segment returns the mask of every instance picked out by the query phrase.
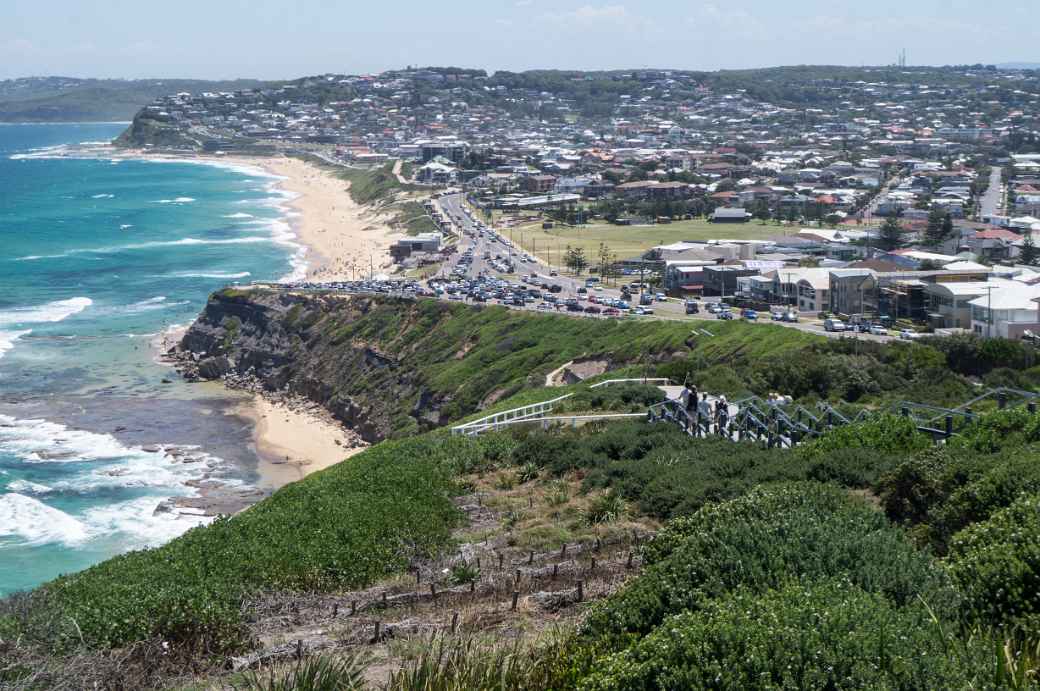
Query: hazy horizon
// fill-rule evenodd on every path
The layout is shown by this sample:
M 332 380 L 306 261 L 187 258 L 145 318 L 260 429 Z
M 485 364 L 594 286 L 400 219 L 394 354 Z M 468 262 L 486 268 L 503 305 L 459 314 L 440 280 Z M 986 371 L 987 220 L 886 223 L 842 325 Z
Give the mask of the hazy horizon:
M 905 49 L 909 65 L 1036 63 L 1040 57 L 1032 53 L 1033 31 L 1038 12 L 1032 0 L 995 0 L 984 9 L 963 0 L 927 0 L 911 5 L 893 0 L 877 0 L 868 7 L 823 0 L 802 0 L 796 10 L 763 0 L 687 3 L 671 0 L 646 2 L 517 0 L 495 4 L 466 1 L 438 6 L 407 0 L 390 5 L 343 6 L 324 0 L 230 0 L 220 3 L 183 0 L 175 12 L 120 0 L 101 3 L 62 0 L 46 3 L 11 0 L 0 7 L 0 79 L 55 75 L 86 78 L 157 79 L 290 79 L 320 73 L 369 73 L 415 65 L 451 65 L 489 70 L 567 69 L 594 70 L 650 68 L 712 71 L 796 65 L 880 66 L 894 63 Z

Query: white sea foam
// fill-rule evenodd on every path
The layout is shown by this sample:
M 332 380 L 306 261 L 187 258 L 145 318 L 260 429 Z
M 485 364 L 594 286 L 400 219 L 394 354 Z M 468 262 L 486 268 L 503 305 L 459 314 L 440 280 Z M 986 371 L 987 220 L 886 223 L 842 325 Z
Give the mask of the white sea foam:
M 120 230 L 127 230 L 134 227 L 133 224 L 124 224 L 120 225 Z
M 16 341 L 21 337 L 29 334 L 32 330 L 10 331 L 6 331 L 0 330 L 0 358 L 2 358 L 6 352 L 12 349 Z
M 15 325 L 21 325 L 59 322 L 90 307 L 94 302 L 88 297 L 76 297 L 69 299 L 51 302 L 40 306 L 19 308 L 0 312 L 0 327 Z
M 52 488 L 45 485 L 24 480 L 14 480 L 7 485 L 7 490 L 11 492 L 15 492 L 23 494 L 45 494 L 51 492 Z
M 192 203 L 196 201 L 196 199 L 189 197 L 179 197 L 172 199 L 167 199 L 159 200 L 155 203 L 162 204 L 187 204 Z
M 68 545 L 80 544 L 88 539 L 88 531 L 85 525 L 68 514 L 45 504 L 39 500 L 16 493 L 0 494 L 0 538 L 13 538 L 25 544 L 42 544 L 59 542 Z
M 107 194 L 104 193 L 92 195 L 91 199 L 110 199 L 115 198 L 115 194 Z
M 256 218 L 251 214 L 239 212 L 228 215 L 225 215 L 224 218 L 233 219 L 247 219 Z
M 112 459 L 123 459 L 129 456 L 162 460 L 161 452 L 151 453 L 125 446 L 110 435 L 71 429 L 63 425 L 42 419 L 18 419 L 0 414 L 0 443 L 6 451 L 28 463 L 66 463 Z
M 180 535 L 189 528 L 210 522 L 213 518 L 175 513 L 164 513 L 156 514 L 155 510 L 160 502 L 160 497 L 146 497 L 90 509 L 83 514 L 83 520 L 92 534 L 117 534 L 137 547 L 152 547 L 161 545 Z
M 214 279 L 235 280 L 250 277 L 251 273 L 247 271 L 234 273 L 228 272 L 177 272 L 163 275 L 164 278 L 183 278 L 187 279 L 191 278 Z
M 128 251 L 168 247 L 216 245 L 249 244 L 272 242 L 274 238 L 257 236 L 249 236 L 240 238 L 207 240 L 207 239 L 188 238 L 172 241 L 155 241 L 143 243 L 123 245 L 104 248 L 82 248 L 72 249 L 60 254 L 52 255 L 32 255 L 18 258 L 14 261 L 29 261 L 65 258 L 70 256 L 86 254 L 109 254 Z

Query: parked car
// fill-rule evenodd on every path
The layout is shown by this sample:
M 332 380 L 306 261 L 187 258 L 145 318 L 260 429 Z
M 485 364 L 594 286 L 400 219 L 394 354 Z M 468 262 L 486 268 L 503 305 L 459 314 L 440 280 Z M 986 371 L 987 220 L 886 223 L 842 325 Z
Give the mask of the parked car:
M 584 308 L 585 313 L 592 314 L 601 314 L 601 309 L 594 305 L 590 305 Z
M 743 318 L 749 321 L 757 321 L 758 315 L 756 311 L 752 309 L 745 309 L 743 312 Z
M 734 319 L 732 312 L 728 310 L 721 310 L 716 313 L 716 318 L 722 320 L 730 320 Z
M 685 314 L 698 314 L 700 311 L 699 304 L 695 301 L 691 300 L 687 300 L 685 304 Z
M 910 329 L 902 329 L 899 333 L 899 338 L 905 340 L 913 340 L 919 338 L 920 334 Z
M 824 330 L 830 332 L 842 332 L 846 331 L 846 326 L 841 320 L 833 318 L 829 318 L 824 321 Z
M 799 319 L 798 313 L 794 311 L 789 311 L 784 314 L 783 321 L 791 323 L 798 323 Z
M 880 324 L 875 323 L 870 325 L 869 329 L 869 333 L 873 335 L 888 336 L 888 330 L 884 326 Z
M 606 316 L 619 316 L 620 312 L 617 308 L 612 307 L 605 309 L 602 313 Z
M 771 321 L 783 321 L 784 317 L 784 313 L 782 312 L 771 311 L 770 315 Z

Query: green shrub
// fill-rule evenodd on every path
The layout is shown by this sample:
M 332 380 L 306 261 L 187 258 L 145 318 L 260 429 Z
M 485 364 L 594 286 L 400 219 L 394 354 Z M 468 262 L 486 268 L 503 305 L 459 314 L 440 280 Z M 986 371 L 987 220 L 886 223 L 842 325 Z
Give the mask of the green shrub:
M 1003 449 L 1013 448 L 1040 441 L 1040 415 L 1030 414 L 1027 409 L 1019 407 L 980 416 L 951 441 L 950 447 L 967 449 L 979 453 L 994 453 Z
M 987 521 L 973 525 L 956 535 L 951 542 L 948 560 L 952 578 L 963 594 L 968 615 L 982 625 L 1004 627 L 1027 634 L 1035 639 L 1040 633 L 1040 496 L 1028 495 L 1020 498 L 1009 507 L 996 513 Z
M 450 476 L 458 451 L 475 444 L 447 437 L 423 437 L 407 441 L 382 443 L 343 463 L 287 486 L 245 512 L 193 530 L 160 548 L 133 552 L 107 561 L 82 572 L 57 579 L 42 587 L 40 616 L 57 609 L 70 624 L 64 635 L 72 643 L 82 639 L 93 647 L 114 647 L 158 636 L 173 643 L 197 643 L 212 651 L 237 650 L 249 642 L 240 611 L 242 598 L 259 589 L 316 590 L 362 587 L 378 578 L 406 567 L 411 556 L 432 554 L 447 544 L 460 515 L 450 499 L 455 487 Z
M 285 671 L 251 672 L 246 675 L 244 681 L 233 685 L 234 691 L 360 691 L 368 687 L 364 675 L 364 666 L 357 657 L 336 658 L 325 656 L 319 656 L 299 661 Z
M 766 593 L 745 589 L 705 605 L 702 610 L 674 616 L 631 648 L 597 662 L 594 673 L 578 686 L 583 691 L 605 691 L 615 689 L 902 689 L 977 688 L 979 678 L 988 676 L 984 647 L 977 645 L 961 650 L 957 642 L 947 638 L 925 608 L 917 604 L 900 608 L 879 593 L 869 592 L 841 579 L 810 585 L 793 582 Z
M 920 597 L 942 611 L 955 606 L 956 599 L 942 570 L 916 549 L 877 511 L 849 499 L 844 491 L 813 483 L 794 483 L 758 488 L 741 498 L 706 507 L 690 518 L 673 523 L 646 551 L 651 565 L 638 579 L 591 611 L 581 632 L 591 642 L 609 647 L 650 632 L 672 614 L 701 607 L 710 600 L 742 587 L 759 591 L 778 586 L 794 576 L 805 579 L 846 578 L 868 591 L 883 594 L 899 607 Z
M 917 431 L 916 424 L 909 418 L 892 415 L 880 415 L 865 421 L 834 428 L 810 442 L 798 447 L 797 454 L 803 458 L 814 459 L 822 458 L 832 453 L 849 449 L 867 449 L 887 455 L 905 454 L 925 449 L 932 445 L 931 438 Z

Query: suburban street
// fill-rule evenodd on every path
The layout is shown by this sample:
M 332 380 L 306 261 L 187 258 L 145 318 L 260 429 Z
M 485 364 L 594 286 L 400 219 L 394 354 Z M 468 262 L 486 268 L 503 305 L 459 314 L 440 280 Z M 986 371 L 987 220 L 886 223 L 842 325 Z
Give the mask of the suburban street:
M 1000 214 L 1000 210 L 1003 190 L 1002 183 L 1002 168 L 995 166 L 991 169 L 989 186 L 980 201 L 979 206 L 980 219 Z

